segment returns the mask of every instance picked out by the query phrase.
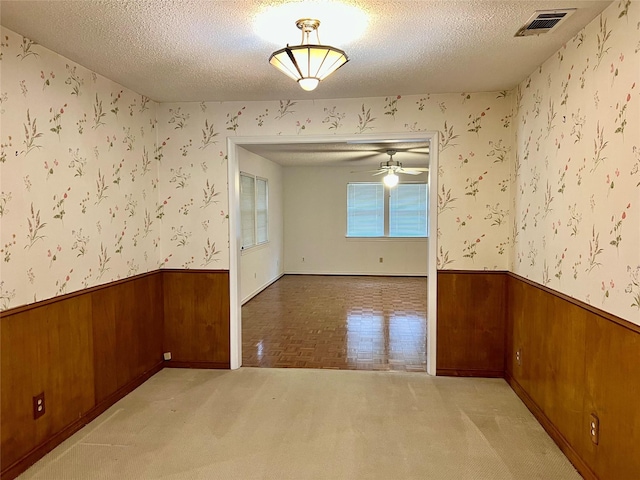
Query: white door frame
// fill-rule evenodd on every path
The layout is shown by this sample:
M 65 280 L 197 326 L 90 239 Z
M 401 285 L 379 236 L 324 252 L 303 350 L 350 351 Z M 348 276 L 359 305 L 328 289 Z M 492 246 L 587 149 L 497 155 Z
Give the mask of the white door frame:
M 230 255 L 229 259 L 230 303 L 230 367 L 237 370 L 242 364 L 242 336 L 240 282 L 240 253 L 241 241 L 239 195 L 239 170 L 237 148 L 244 145 L 267 144 L 339 143 L 351 141 L 378 143 L 389 141 L 419 141 L 430 142 L 429 185 L 429 206 L 428 279 L 427 336 L 427 371 L 431 376 L 436 374 L 437 294 L 437 211 L 439 132 L 435 131 L 426 132 L 339 135 L 320 135 L 286 136 L 273 135 L 263 136 L 227 137 L 229 210 L 229 245 Z

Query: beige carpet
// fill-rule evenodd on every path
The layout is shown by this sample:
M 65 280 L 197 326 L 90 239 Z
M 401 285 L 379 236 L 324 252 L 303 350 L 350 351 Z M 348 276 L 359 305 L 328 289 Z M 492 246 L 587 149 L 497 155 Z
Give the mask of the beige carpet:
M 423 373 L 379 372 L 243 368 L 237 371 L 220 371 L 164 369 L 25 472 L 20 479 L 72 480 L 107 479 L 296 479 L 456 479 L 536 479 L 553 480 L 581 478 L 522 403 L 502 379 L 432 378 Z

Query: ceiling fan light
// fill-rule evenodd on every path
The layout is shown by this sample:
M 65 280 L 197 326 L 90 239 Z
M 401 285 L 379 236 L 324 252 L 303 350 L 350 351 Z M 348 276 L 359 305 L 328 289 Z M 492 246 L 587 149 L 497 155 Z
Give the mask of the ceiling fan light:
M 384 184 L 389 188 L 393 188 L 394 187 L 398 184 L 399 178 L 393 171 L 389 171 L 389 172 L 383 179 Z

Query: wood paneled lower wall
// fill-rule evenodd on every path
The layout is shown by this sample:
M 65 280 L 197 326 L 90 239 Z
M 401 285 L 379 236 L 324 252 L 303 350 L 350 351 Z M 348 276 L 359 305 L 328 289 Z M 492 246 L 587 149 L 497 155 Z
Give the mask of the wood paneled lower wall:
M 195 271 L 189 270 L 163 270 L 164 298 L 164 349 L 172 353 L 171 367 L 215 368 L 230 368 L 230 296 L 228 272 Z
M 438 272 L 437 327 L 437 375 L 496 377 L 503 377 L 504 373 L 506 272 L 498 271 L 466 271 L 442 270 Z
M 0 475 L 1 479 L 12 479 L 68 437 L 165 366 L 195 366 L 212 368 L 229 366 L 229 277 L 227 271 L 162 271 L 149 273 L 10 310 L 0 313 L 0 388 L 1 392 Z M 41 392 L 45 394 L 45 414 L 36 421 L 33 417 L 32 398 Z M 162 361 L 165 351 L 171 351 L 176 364 Z
M 505 378 L 523 400 L 585 478 L 598 478 L 602 480 L 635 480 L 640 478 L 640 327 L 510 273 L 507 282 L 508 301 Z M 592 443 L 590 435 L 590 416 L 594 412 L 600 421 L 600 436 L 598 445 Z M 516 360 L 516 351 L 520 351 L 520 362 Z
M 640 326 L 631 323 L 511 273 L 504 272 L 438 271 L 438 308 L 437 373 L 441 375 L 484 376 L 503 376 L 585 478 L 605 480 L 640 480 Z M 593 412 L 600 421 L 599 444 L 592 443 L 590 433 L 590 416 Z
M 11 479 L 164 366 L 211 368 L 229 367 L 229 279 L 227 271 L 184 271 L 161 270 L 0 313 L 1 446 L 0 477 Z M 585 478 L 628 480 L 640 478 L 640 327 L 622 320 L 515 275 L 504 272 L 439 271 L 438 276 L 438 375 L 504 376 Z M 32 396 L 45 392 L 46 414 L 33 421 Z M 599 445 L 590 442 L 589 415 L 594 412 L 600 420 Z M 173 360 L 162 363 L 162 352 L 171 351 Z M 516 361 L 515 352 L 520 350 L 520 362 Z

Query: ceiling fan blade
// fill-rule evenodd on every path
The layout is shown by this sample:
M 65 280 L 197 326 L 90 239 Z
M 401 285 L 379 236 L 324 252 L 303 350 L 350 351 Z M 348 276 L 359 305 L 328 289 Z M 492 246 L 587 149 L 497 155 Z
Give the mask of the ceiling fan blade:
M 429 154 L 430 150 L 428 146 L 424 147 L 420 147 L 410 148 L 398 151 L 402 152 L 416 154 L 422 154 L 424 155 Z
M 384 174 L 388 173 L 388 170 L 387 169 L 384 169 L 377 171 L 377 173 L 374 173 L 373 176 L 381 175 Z
M 429 168 L 415 167 L 402 167 L 406 170 L 411 170 L 416 171 L 425 172 L 429 171 Z
M 357 156 L 357 158 L 347 158 L 346 161 L 351 162 L 358 162 L 369 159 L 379 157 L 381 153 L 375 152 L 355 152 L 355 154 L 354 155 L 353 152 L 349 154 L 352 157 Z
M 401 170 L 397 170 L 397 173 L 403 174 L 414 175 L 421 175 L 423 172 L 416 171 L 404 169 L 399 169 Z
M 377 170 L 369 170 L 363 171 L 365 170 L 352 171 L 349 173 L 371 173 L 376 172 L 380 173 L 380 169 L 375 169 Z

